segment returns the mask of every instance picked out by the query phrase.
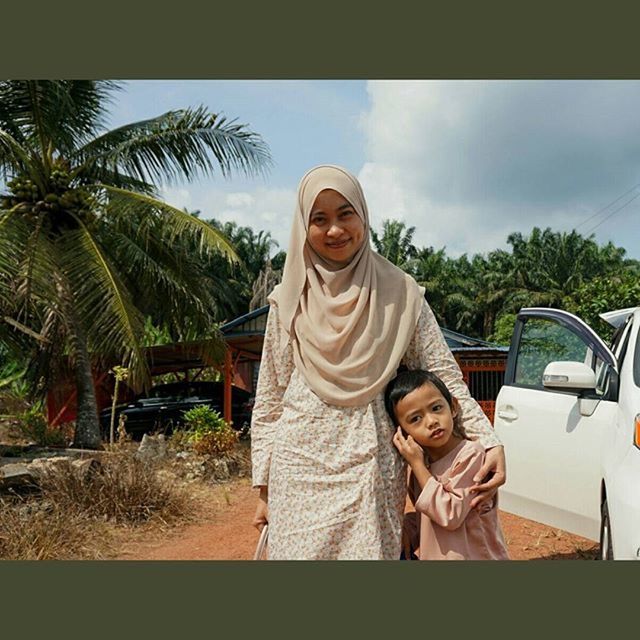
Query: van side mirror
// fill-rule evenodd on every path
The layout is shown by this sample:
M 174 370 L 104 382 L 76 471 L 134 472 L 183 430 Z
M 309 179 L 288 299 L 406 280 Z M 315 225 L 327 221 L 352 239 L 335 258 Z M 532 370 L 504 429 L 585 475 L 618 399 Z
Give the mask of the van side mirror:
M 596 385 L 596 380 L 595 373 L 589 366 L 582 362 L 570 361 L 556 361 L 548 364 L 545 369 L 543 375 L 543 385 L 545 388 L 579 392 L 586 390 L 591 390 L 595 391 Z
M 589 416 L 593 414 L 601 398 L 596 395 L 596 378 L 595 373 L 589 366 L 582 362 L 570 361 L 558 361 L 547 364 L 543 374 L 543 387 L 551 389 L 576 392 L 580 394 L 578 401 L 579 411 L 582 416 Z

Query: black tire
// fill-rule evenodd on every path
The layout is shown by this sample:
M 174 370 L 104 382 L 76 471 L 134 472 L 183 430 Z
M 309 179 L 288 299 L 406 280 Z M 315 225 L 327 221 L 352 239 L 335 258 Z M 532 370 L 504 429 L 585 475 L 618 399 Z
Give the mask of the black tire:
M 600 545 L 599 553 L 599 560 L 614 560 L 613 553 L 611 530 L 611 526 L 607 503 L 606 499 L 602 502 L 601 511 Z

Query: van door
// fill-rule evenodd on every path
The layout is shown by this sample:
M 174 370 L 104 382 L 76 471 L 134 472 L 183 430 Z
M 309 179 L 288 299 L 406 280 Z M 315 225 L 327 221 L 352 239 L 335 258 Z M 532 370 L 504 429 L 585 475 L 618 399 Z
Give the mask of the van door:
M 501 490 L 501 508 L 509 512 L 595 540 L 599 538 L 600 514 L 601 461 L 603 448 L 613 428 L 616 408 L 617 384 L 616 359 L 606 345 L 588 325 L 574 315 L 556 309 L 526 308 L 518 314 L 509 353 L 505 382 L 496 401 L 495 428 L 504 445 L 507 462 L 507 482 Z M 575 361 L 587 363 L 596 373 L 597 389 L 591 395 L 596 408 L 590 416 L 581 415 L 578 392 L 551 390 L 543 386 L 543 373 L 547 364 L 554 361 Z

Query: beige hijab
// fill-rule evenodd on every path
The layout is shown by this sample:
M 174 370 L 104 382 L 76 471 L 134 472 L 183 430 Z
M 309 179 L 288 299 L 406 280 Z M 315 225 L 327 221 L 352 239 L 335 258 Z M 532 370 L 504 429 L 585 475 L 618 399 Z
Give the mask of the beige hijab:
M 369 241 L 370 230 L 368 210 L 361 186 L 353 175 L 338 166 L 324 165 L 311 169 L 300 182 L 290 241 L 281 284 L 276 287 L 269 298 L 278 305 L 283 334 L 282 347 L 291 341 L 295 365 L 313 391 L 327 403 L 340 406 L 359 406 L 367 404 L 380 392 L 395 373 L 412 337 L 422 307 L 424 291 L 412 278 L 372 250 Z M 311 209 L 318 194 L 325 189 L 332 189 L 342 194 L 354 208 L 364 223 L 365 231 L 363 244 L 349 264 L 341 267 L 324 259 L 313 250 L 306 240 Z

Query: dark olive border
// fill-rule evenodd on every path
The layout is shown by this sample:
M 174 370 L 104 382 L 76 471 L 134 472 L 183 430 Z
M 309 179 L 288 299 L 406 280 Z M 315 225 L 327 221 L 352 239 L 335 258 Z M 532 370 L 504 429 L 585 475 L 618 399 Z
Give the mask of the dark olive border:
M 307 5 L 289 0 L 255 3 L 207 3 L 185 0 L 162 9 L 158 4 L 115 1 L 92 8 L 78 2 L 74 12 L 69 0 L 37 7 L 15 2 L 3 4 L 3 33 L 0 42 L 0 77 L 149 78 L 640 78 L 640 61 L 637 54 L 637 9 L 632 2 L 613 1 L 591 4 L 575 0 L 551 1 L 486 0 L 482 2 L 403 2 L 378 4 L 332 0 Z
M 116 1 L 100 5 L 61 3 L 38 4 L 12 2 L 3 4 L 0 46 L 0 78 L 640 78 L 640 58 L 637 54 L 638 22 L 630 3 L 538 2 L 503 1 L 432 3 L 404 2 L 380 4 L 326 0 L 321 3 L 272 2 L 253 5 L 183 1 L 170 6 Z M 637 569 L 632 563 L 556 562 L 528 563 L 210 563 L 93 563 L 0 563 L 2 628 L 34 636 L 59 632 L 67 636 L 140 632 L 146 637 L 166 636 L 305 637 L 309 632 L 331 637 L 346 634 L 385 636 L 424 634 L 512 636 L 527 631 L 545 639 L 563 632 L 568 637 L 605 636 L 628 620 L 635 627 Z
M 467 633 L 517 637 L 522 631 L 548 638 L 571 632 L 566 637 L 602 636 L 614 628 L 620 628 L 636 611 L 636 595 L 629 582 L 636 579 L 637 567 L 632 563 L 545 561 L 537 562 L 463 563 L 408 563 L 340 562 L 316 563 L 188 562 L 135 562 L 1 563 L 3 628 L 18 626 L 33 638 L 57 628 L 72 637 L 95 632 L 106 638 L 113 632 L 142 631 L 145 637 L 191 637 L 195 632 L 214 638 L 227 631 L 234 637 L 305 637 L 309 633 L 334 638 L 354 631 L 360 636 L 387 637 L 443 633 L 458 638 Z

